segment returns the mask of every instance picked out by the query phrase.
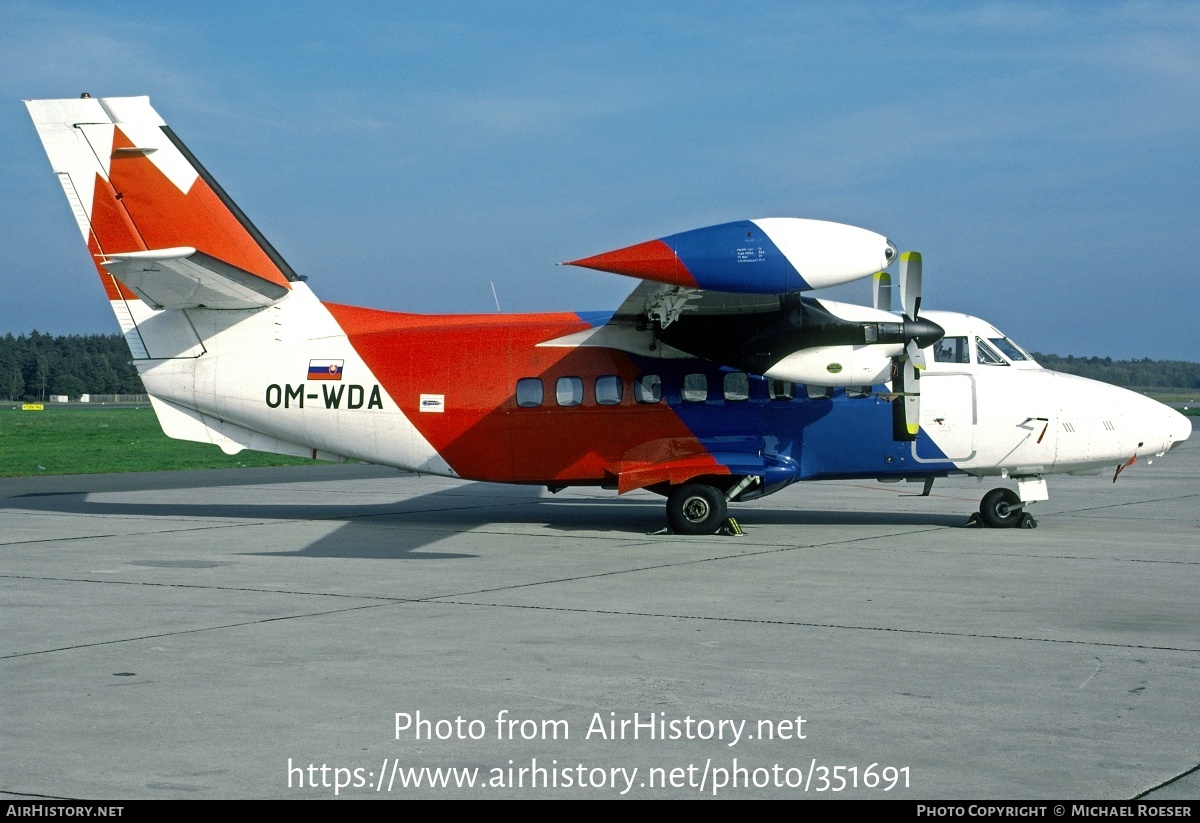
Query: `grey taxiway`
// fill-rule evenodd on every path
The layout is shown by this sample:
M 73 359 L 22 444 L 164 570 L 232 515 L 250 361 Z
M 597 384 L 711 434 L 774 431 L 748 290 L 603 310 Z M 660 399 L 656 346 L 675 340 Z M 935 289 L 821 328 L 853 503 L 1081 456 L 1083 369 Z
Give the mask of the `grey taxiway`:
M 955 799 L 1200 798 L 1200 436 L 1174 452 L 1111 477 L 1051 478 L 1051 499 L 1033 509 L 1041 527 L 1029 531 L 963 528 L 988 485 L 966 478 L 939 481 L 925 498 L 917 485 L 846 481 L 804 484 L 736 509 L 744 537 L 649 535 L 664 524 L 661 497 L 575 489 L 559 492 L 415 477 L 365 465 L 0 480 L 0 798 L 19 799 L 482 797 L 759 797 Z

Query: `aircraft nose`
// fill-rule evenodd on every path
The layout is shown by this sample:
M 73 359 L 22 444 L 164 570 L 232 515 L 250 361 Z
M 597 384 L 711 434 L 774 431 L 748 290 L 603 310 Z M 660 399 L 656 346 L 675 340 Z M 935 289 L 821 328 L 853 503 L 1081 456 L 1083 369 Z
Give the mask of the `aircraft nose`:
M 1166 428 L 1166 435 L 1164 439 L 1165 449 L 1169 450 L 1185 442 L 1191 435 L 1193 428 L 1192 419 L 1178 411 L 1171 409 L 1168 418 Z
M 1159 456 L 1186 441 L 1191 435 L 1193 426 L 1190 418 L 1173 409 L 1155 401 L 1148 401 L 1155 404 L 1154 410 L 1157 414 L 1149 415 L 1149 408 L 1143 408 L 1140 413 L 1144 443 L 1139 444 L 1138 455 Z

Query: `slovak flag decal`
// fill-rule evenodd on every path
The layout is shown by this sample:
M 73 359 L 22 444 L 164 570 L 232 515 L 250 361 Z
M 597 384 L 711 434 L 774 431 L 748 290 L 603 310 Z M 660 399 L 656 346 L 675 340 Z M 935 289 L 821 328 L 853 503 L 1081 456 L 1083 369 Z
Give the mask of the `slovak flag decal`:
M 344 360 L 310 360 L 308 370 L 308 380 L 333 380 L 340 381 L 342 378 Z

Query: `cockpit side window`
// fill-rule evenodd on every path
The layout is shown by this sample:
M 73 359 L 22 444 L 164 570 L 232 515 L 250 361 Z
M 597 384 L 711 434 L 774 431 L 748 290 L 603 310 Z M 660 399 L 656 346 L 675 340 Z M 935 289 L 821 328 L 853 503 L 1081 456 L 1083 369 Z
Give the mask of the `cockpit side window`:
M 934 362 L 964 364 L 969 363 L 969 349 L 966 336 L 959 337 L 945 337 L 934 346 Z
M 997 365 L 1008 366 L 1009 364 L 998 354 L 994 348 L 981 338 L 975 337 L 977 362 L 982 365 Z

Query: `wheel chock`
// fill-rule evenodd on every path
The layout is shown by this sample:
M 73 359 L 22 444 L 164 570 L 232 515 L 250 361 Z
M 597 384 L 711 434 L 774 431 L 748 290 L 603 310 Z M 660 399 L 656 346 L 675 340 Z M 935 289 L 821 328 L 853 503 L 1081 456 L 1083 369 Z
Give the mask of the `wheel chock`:
M 732 536 L 744 536 L 745 533 L 734 517 L 729 517 L 720 531 L 721 534 Z

